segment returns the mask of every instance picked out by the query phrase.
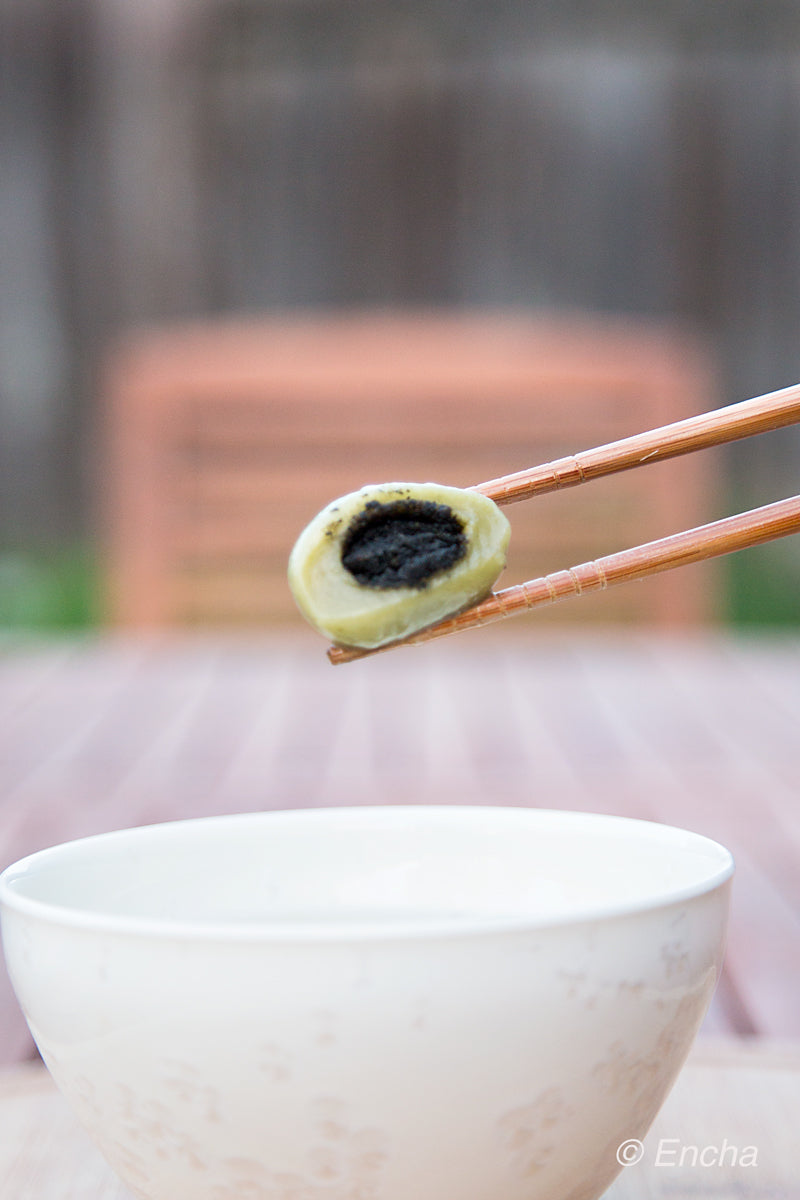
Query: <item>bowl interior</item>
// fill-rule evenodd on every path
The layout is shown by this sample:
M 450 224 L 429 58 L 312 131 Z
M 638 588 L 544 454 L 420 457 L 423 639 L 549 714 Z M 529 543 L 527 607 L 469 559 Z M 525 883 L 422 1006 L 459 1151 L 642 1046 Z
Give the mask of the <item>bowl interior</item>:
M 407 806 L 274 812 L 167 823 L 96 836 L 42 851 L 8 869 L 0 882 L 0 897 L 6 905 L 73 923 L 197 935 L 226 930 L 226 935 L 290 937 L 412 933 L 491 925 L 548 924 L 642 909 L 707 892 L 725 880 L 732 871 L 731 855 L 715 842 L 689 832 L 649 822 L 588 814 L 517 808 Z

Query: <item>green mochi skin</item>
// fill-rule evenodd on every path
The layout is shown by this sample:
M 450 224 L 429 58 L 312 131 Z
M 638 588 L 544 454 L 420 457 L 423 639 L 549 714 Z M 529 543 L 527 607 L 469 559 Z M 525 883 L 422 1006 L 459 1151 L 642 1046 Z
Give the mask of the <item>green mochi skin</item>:
M 390 483 L 366 486 L 331 503 L 310 522 L 296 542 L 289 559 L 288 582 L 298 608 L 311 625 L 338 645 L 371 650 L 415 633 L 480 601 L 488 594 L 505 565 L 510 532 L 508 520 L 493 501 L 476 492 L 429 483 Z M 342 565 L 342 551 L 350 524 L 363 514 L 368 504 L 393 505 L 406 499 L 446 506 L 462 524 L 466 547 L 462 557 L 450 567 L 433 573 L 423 584 L 415 586 L 378 587 L 362 584 Z

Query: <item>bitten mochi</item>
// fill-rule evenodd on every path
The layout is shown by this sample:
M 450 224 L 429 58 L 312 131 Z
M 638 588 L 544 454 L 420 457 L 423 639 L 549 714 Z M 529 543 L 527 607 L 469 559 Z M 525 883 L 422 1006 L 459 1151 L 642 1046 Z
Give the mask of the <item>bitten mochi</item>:
M 304 529 L 290 554 L 288 581 L 298 607 L 310 624 L 338 645 L 372 649 L 410 635 L 485 598 L 504 567 L 510 534 L 510 523 L 494 502 L 480 493 L 431 483 L 387 483 L 367 486 L 331 502 Z

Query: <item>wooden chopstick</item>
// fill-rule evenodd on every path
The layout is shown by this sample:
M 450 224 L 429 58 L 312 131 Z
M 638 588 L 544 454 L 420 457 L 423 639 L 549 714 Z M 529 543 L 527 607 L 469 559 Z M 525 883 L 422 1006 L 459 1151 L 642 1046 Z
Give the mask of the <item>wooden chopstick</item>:
M 510 617 L 542 605 L 660 573 L 680 566 L 723 555 L 795 533 L 800 532 L 800 498 L 794 497 L 569 568 L 493 593 L 485 600 L 458 614 L 415 634 L 372 650 L 333 646 L 328 651 L 329 660 L 336 665 L 400 646 L 418 644 Z
M 492 593 L 486 600 L 417 633 L 372 650 L 331 645 L 327 655 L 333 664 L 343 663 L 404 645 L 421 644 L 436 638 L 494 622 L 544 604 L 653 575 L 683 565 L 727 554 L 800 531 L 800 495 L 673 535 Z M 658 461 L 784 427 L 800 421 L 800 384 L 758 397 L 474 486 L 471 490 L 480 491 L 500 506 Z
M 486 495 L 500 506 L 563 488 L 578 485 L 604 476 L 788 426 L 800 420 L 800 383 L 763 396 L 741 402 L 528 469 L 475 485 L 471 489 Z

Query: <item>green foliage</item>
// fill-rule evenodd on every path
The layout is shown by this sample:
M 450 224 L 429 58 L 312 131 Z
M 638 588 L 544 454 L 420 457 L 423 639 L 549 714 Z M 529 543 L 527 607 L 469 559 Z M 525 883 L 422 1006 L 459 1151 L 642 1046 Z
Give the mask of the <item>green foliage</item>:
M 0 549 L 0 628 L 22 630 L 61 631 L 84 629 L 97 625 L 99 608 L 97 567 L 92 554 L 85 547 L 60 547 L 52 551 L 41 549 Z
M 728 615 L 733 625 L 762 626 L 800 626 L 800 540 L 797 536 L 731 555 L 726 559 L 727 573 Z

